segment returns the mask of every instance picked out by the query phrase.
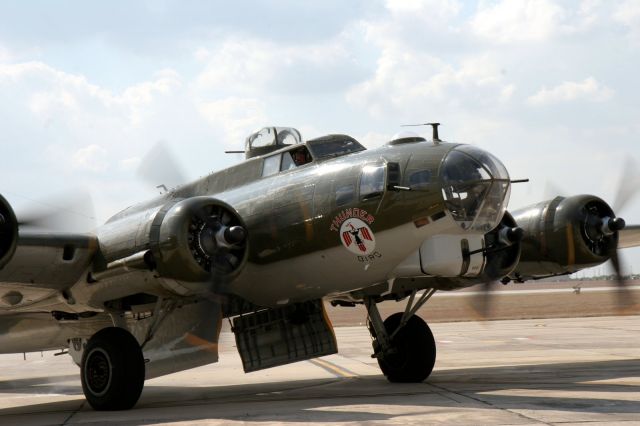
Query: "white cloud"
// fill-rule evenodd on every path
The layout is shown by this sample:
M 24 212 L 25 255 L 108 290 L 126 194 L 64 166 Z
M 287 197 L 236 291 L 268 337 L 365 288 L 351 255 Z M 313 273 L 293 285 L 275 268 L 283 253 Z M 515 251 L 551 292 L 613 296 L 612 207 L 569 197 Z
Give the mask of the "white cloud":
M 72 157 L 72 164 L 77 169 L 95 172 L 102 172 L 108 169 L 109 164 L 106 158 L 107 156 L 107 150 L 101 146 L 96 144 L 92 144 L 75 152 Z
M 612 12 L 612 18 L 614 22 L 622 24 L 627 28 L 629 37 L 635 45 L 640 44 L 640 3 L 636 0 L 626 0 L 619 4 Z
M 342 86 L 340 79 L 350 79 L 358 65 L 346 47 L 342 35 L 327 42 L 303 45 L 279 45 L 274 42 L 256 39 L 236 38 L 228 38 L 216 49 L 209 50 L 202 48 L 196 54 L 199 60 L 206 60 L 207 64 L 196 80 L 196 89 L 202 91 L 253 96 L 265 92 L 273 94 L 296 94 L 321 91 L 325 89 L 336 90 Z
M 357 140 L 369 149 L 379 147 L 392 140 L 393 135 L 385 133 L 373 132 L 368 132 L 360 136 L 356 137 Z
M 193 53 L 194 58 L 199 62 L 204 62 L 211 57 L 211 52 L 207 49 L 203 47 L 198 47 Z
M 575 82 L 567 81 L 549 89 L 544 87 L 535 94 L 527 98 L 527 104 L 534 106 L 540 106 L 580 100 L 592 102 L 602 102 L 611 99 L 613 95 L 613 90 L 598 83 L 595 78 L 590 77 L 580 82 Z
M 4 62 L 8 62 L 11 60 L 12 56 L 8 49 L 1 45 L 0 46 L 0 63 Z
M 125 117 L 133 125 L 139 124 L 148 110 L 148 106 L 158 97 L 168 95 L 172 90 L 180 85 L 178 75 L 170 70 L 159 71 L 153 80 L 134 85 L 117 94 L 89 82 L 84 76 L 63 72 L 41 62 L 27 62 L 25 63 L 0 65 L 0 84 L 12 85 L 13 90 L 21 90 L 32 113 L 44 122 L 56 119 L 67 121 L 81 121 L 86 119 L 88 115 L 97 114 Z
M 407 112 L 420 108 L 424 109 L 427 104 L 437 104 L 443 107 L 450 105 L 464 107 L 508 102 L 515 89 L 514 85 L 505 82 L 502 70 L 495 61 L 486 55 L 467 57 L 458 64 L 452 65 L 425 53 L 390 47 L 384 50 L 378 62 L 375 74 L 371 79 L 351 88 L 346 97 L 351 104 L 366 108 L 371 115 L 378 117 L 383 116 L 391 111 Z
M 461 5 L 459 1 L 453 0 L 387 0 L 385 3 L 386 8 L 395 16 L 411 15 L 412 16 L 420 15 L 421 17 L 429 19 L 429 21 L 436 22 L 456 16 L 461 11 Z
M 636 0 L 627 0 L 622 2 L 618 6 L 613 12 L 612 16 L 615 21 L 622 23 L 628 26 L 632 26 L 640 24 L 640 3 Z
M 120 160 L 119 164 L 121 169 L 123 170 L 130 171 L 135 171 L 139 167 L 141 160 L 141 158 L 136 156 L 137 157 L 131 157 Z
M 224 130 L 224 140 L 219 142 L 227 147 L 232 147 L 239 150 L 247 135 L 259 128 L 268 125 L 268 122 L 264 104 L 256 99 L 231 97 L 225 99 L 213 101 L 202 101 L 199 105 L 199 112 L 208 122 L 215 126 Z
M 564 10 L 552 1 L 548 0 L 503 0 L 497 3 L 480 6 L 478 11 L 470 22 L 472 32 L 478 36 L 493 42 L 506 43 L 529 41 L 540 41 L 548 39 L 558 31 L 565 16 Z

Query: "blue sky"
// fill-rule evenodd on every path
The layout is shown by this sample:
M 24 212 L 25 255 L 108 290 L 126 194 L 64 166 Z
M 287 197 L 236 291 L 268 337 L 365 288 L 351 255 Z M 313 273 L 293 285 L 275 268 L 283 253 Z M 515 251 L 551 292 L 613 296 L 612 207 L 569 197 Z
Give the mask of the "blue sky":
M 82 190 L 92 193 L 99 222 L 119 210 L 156 192 L 134 177 L 140 160 L 157 141 L 164 141 L 191 179 L 241 160 L 237 156 L 223 155 L 225 148 L 241 149 L 245 135 L 264 125 L 294 126 L 307 138 L 333 132 L 348 133 L 372 148 L 385 142 L 405 123 L 439 121 L 444 140 L 476 144 L 500 157 L 514 178 L 530 177 L 531 183 L 514 187 L 511 205 L 516 208 L 542 200 L 548 187 L 566 194 L 593 193 L 611 202 L 626 158 L 640 159 L 640 86 L 636 80 L 640 70 L 640 3 L 631 0 L 609 1 L 514 0 L 469 2 L 450 0 L 354 1 L 163 1 L 61 2 L 0 0 L 0 190 L 19 210 L 38 202 L 55 206 L 57 194 Z M 619 212 L 628 222 L 640 223 L 640 198 Z M 640 273 L 638 249 L 633 251 L 627 261 Z

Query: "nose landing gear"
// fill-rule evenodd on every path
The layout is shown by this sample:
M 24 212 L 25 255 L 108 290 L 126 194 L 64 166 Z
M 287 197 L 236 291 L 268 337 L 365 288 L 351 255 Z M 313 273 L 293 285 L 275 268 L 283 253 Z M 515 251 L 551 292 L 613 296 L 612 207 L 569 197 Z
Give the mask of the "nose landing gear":
M 369 316 L 369 329 L 373 339 L 374 355 L 383 373 L 390 382 L 416 383 L 424 381 L 432 372 L 436 358 L 436 347 L 433 335 L 427 324 L 420 317 L 414 316 L 418 309 L 434 294 L 434 289 L 423 294 L 416 304 L 412 306 L 415 296 L 415 290 L 408 301 L 405 312 L 399 312 L 390 316 L 383 322 L 381 318 L 375 301 L 371 298 L 366 298 L 365 303 Z

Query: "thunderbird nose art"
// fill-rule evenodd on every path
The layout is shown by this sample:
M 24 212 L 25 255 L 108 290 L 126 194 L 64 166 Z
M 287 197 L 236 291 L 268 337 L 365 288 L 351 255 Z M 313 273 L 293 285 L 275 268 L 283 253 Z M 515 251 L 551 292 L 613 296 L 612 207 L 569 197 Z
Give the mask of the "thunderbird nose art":
M 500 221 L 506 209 L 508 203 L 510 191 L 510 180 L 506 168 L 497 158 L 485 151 L 469 145 L 461 145 L 450 151 L 444 159 L 441 167 L 442 191 L 446 207 L 454 219 L 462 229 L 487 232 L 496 227 Z

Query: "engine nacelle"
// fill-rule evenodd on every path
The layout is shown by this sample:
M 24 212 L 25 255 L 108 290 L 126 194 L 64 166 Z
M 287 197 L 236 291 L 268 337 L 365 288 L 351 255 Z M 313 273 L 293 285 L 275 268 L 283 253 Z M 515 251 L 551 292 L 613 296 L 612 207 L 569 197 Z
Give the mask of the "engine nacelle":
M 15 214 L 8 201 L 0 194 L 0 270 L 11 260 L 16 248 L 18 237 L 18 223 Z
M 517 280 L 538 277 L 567 274 L 608 261 L 611 251 L 616 249 L 618 241 L 618 229 L 625 224 L 621 219 L 617 219 L 609 205 L 596 196 L 586 195 L 579 195 L 566 198 L 558 197 L 513 212 L 513 216 L 519 227 L 524 230 L 520 260 L 511 277 Z
M 225 280 L 231 277 L 240 270 L 247 257 L 247 242 L 246 227 L 237 212 L 229 205 L 219 200 L 208 197 L 194 197 L 168 205 L 157 214 L 150 228 L 150 244 L 154 263 L 161 276 L 187 282 L 204 282 Z

